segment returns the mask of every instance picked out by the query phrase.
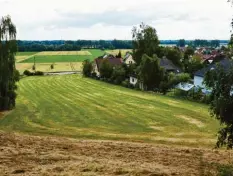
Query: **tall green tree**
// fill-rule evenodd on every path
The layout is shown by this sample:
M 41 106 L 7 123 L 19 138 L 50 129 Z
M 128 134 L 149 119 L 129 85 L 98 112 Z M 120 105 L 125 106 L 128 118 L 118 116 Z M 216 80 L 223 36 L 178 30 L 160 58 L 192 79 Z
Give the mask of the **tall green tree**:
M 107 78 L 105 79 L 111 78 L 113 71 L 113 67 L 107 59 L 103 59 L 102 63 L 101 61 L 100 70 L 100 76 L 103 78 Z
M 16 82 L 18 79 L 16 74 L 17 74 L 15 67 L 15 55 L 17 50 L 16 37 L 16 28 L 14 24 L 12 22 L 10 16 L 2 17 L 0 21 L 0 110 L 7 110 L 11 109 L 15 107 L 15 103 L 16 95 L 15 90 L 17 89 Z
M 182 55 L 179 49 L 177 48 L 172 48 L 168 47 L 166 48 L 166 52 L 165 56 L 168 57 L 166 58 L 172 61 L 174 65 L 175 64 L 177 66 L 183 67 L 182 66 L 182 61 L 181 63 L 182 59 Z
M 189 60 L 187 67 L 187 68 L 186 72 L 190 74 L 193 79 L 195 72 L 203 68 L 204 67 L 204 63 L 203 65 L 201 57 L 197 55 L 193 55 Z
M 83 75 L 87 77 L 90 77 L 92 73 L 94 68 L 93 69 L 93 64 L 94 63 L 90 62 L 90 60 L 85 60 L 85 62 L 84 60 L 82 64 L 83 70 Z
M 187 47 L 184 54 L 183 63 L 185 72 L 188 72 L 188 68 L 190 60 L 190 59 L 194 54 L 194 49 L 191 47 Z
M 141 63 L 143 54 L 145 54 L 151 57 L 156 53 L 159 47 L 159 40 L 158 38 L 156 29 L 148 25 L 146 25 L 143 23 L 138 27 L 140 28 L 134 27 L 132 31 L 133 45 L 133 56 L 136 61 L 136 62 L 139 66 L 140 64 Z
M 145 54 L 142 56 L 142 60 L 139 69 L 139 75 L 140 79 L 147 88 L 147 90 L 159 89 L 160 84 L 164 77 L 164 73 L 165 73 L 163 68 L 161 68 L 159 64 L 159 60 L 157 56 L 155 54 L 153 57 L 149 57 L 149 56 Z
M 219 131 L 218 136 L 217 147 L 221 147 L 222 146 L 227 145 L 228 148 L 233 148 L 233 94 L 233 63 L 230 63 L 228 69 L 224 69 L 221 65 L 218 65 L 215 69 L 210 71 L 205 75 L 204 82 L 206 86 L 212 90 L 210 97 L 210 101 L 211 101 L 210 105 L 211 115 L 215 117 L 219 120 L 221 124 L 221 128 Z

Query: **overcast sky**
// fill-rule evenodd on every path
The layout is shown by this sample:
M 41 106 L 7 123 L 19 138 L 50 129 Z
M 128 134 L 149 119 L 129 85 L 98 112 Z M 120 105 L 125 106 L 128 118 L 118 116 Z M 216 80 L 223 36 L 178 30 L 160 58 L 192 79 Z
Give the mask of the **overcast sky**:
M 18 33 L 17 38 L 23 40 L 43 40 L 64 39 L 68 40 L 87 39 L 131 39 L 131 30 L 133 26 L 143 22 L 156 28 L 160 39 L 181 39 L 179 38 L 192 39 L 198 38 L 205 39 L 229 39 L 230 35 L 230 24 L 233 12 L 233 7 L 224 0 L 115 0 L 117 1 L 109 0 L 0 0 L 0 16 L 10 15 L 17 28 Z

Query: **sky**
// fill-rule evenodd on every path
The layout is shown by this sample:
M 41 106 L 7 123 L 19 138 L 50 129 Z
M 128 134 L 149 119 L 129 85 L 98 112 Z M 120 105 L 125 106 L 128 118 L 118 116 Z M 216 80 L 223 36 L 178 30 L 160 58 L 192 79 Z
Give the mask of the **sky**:
M 93 40 L 105 39 L 103 40 L 119 39 L 123 40 L 132 39 L 131 31 L 133 27 L 138 25 L 142 22 L 152 26 L 156 29 L 160 40 L 189 39 L 229 39 L 231 28 L 230 24 L 233 13 L 233 7 L 225 0 L 119 0 L 115 1 L 111 0 L 0 0 L 0 16 L 10 15 L 17 28 L 17 39 L 24 40 L 76 40 L 80 39 Z

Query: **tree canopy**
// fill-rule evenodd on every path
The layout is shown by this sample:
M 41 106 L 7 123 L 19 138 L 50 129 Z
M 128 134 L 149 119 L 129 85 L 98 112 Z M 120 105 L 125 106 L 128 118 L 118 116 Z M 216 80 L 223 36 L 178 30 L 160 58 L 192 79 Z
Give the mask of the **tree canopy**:
M 15 105 L 16 94 L 15 91 L 17 87 L 15 83 L 18 81 L 18 73 L 15 68 L 15 55 L 17 50 L 16 37 L 16 28 L 14 24 L 12 22 L 10 16 L 2 17 L 0 21 L 0 111 L 3 110 L 7 110 L 12 109 Z
M 162 80 L 163 80 L 164 74 L 164 69 L 160 67 L 159 62 L 159 60 L 157 56 L 155 54 L 153 57 L 149 57 L 149 56 L 145 54 L 142 56 L 142 60 L 139 69 L 140 67 L 139 75 L 140 79 L 147 88 L 149 90 L 155 89 L 156 88 L 158 89 Z
M 210 97 L 211 102 L 210 105 L 211 115 L 215 117 L 219 120 L 222 125 L 222 129 L 219 132 L 217 147 L 221 147 L 222 146 L 227 145 L 228 148 L 233 148 L 233 94 L 233 64 L 231 61 L 231 64 L 227 70 L 220 65 L 219 65 L 214 69 L 208 72 L 205 76 L 204 82 L 208 88 L 212 90 Z
M 155 54 L 159 47 L 159 40 L 158 38 L 156 29 L 143 23 L 138 27 L 140 28 L 134 27 L 132 31 L 133 45 L 133 56 L 136 61 L 136 62 L 139 66 L 142 60 L 142 56 L 145 54 L 150 57 L 151 57 Z

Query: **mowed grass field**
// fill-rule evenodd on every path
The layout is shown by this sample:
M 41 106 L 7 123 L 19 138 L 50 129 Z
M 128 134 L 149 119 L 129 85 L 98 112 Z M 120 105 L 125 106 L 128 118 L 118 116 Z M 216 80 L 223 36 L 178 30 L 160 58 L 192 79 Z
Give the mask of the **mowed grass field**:
M 85 78 L 79 75 L 65 75 L 60 76 L 28 77 L 20 80 L 18 87 L 17 108 L 0 119 L 0 130 L 20 132 L 38 135 L 54 135 L 85 139 L 104 139 L 115 140 L 138 141 L 157 143 L 182 145 L 199 147 L 198 146 L 214 147 L 216 136 L 219 125 L 217 121 L 209 116 L 208 107 L 205 105 L 177 99 L 170 97 L 136 91 L 94 80 Z

